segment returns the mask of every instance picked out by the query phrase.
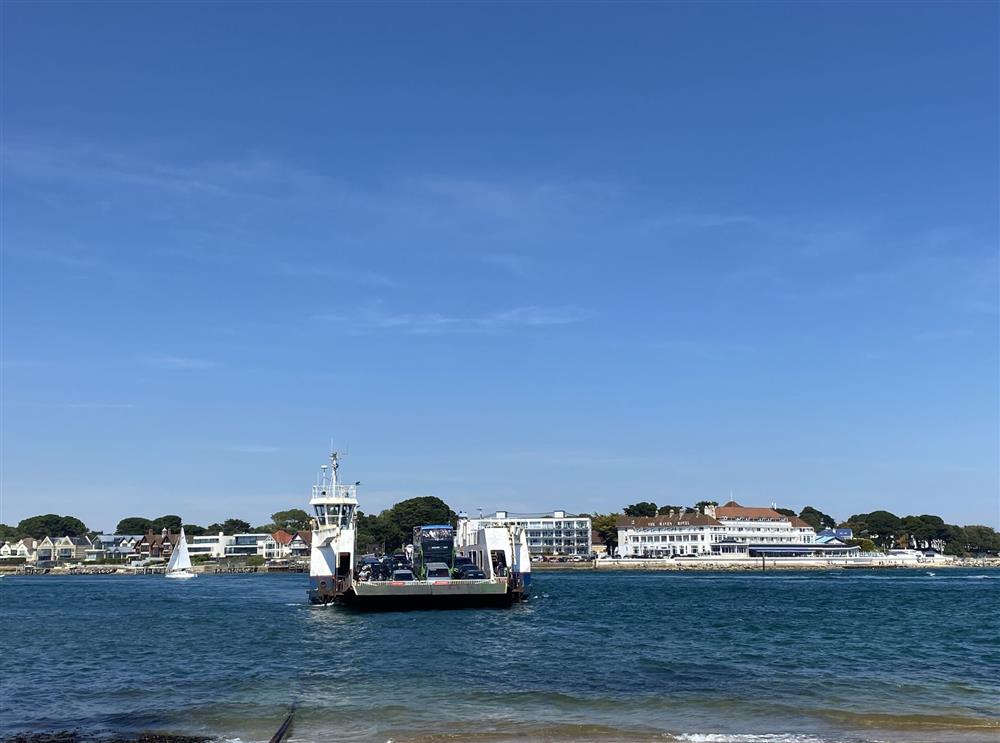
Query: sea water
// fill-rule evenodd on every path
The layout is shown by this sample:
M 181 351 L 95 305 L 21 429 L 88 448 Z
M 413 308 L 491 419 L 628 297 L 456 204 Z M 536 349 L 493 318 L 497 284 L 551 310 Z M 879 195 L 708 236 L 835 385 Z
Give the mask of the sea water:
M 367 614 L 309 605 L 304 574 L 204 575 L 186 582 L 155 576 L 6 577 L 0 583 L 0 734 L 76 729 L 85 735 L 130 734 L 152 730 L 251 741 L 268 740 L 293 704 L 297 706 L 292 741 L 723 741 L 757 743 L 1000 741 L 1000 570 L 937 570 L 934 575 L 915 570 L 738 573 L 568 571 L 535 573 L 530 602 L 507 609 Z

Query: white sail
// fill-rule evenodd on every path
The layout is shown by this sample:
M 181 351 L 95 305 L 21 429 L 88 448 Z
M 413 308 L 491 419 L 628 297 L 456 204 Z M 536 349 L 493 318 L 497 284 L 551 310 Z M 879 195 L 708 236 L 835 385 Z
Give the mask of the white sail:
M 192 572 L 192 566 L 188 551 L 186 539 L 183 528 L 180 531 L 180 536 L 171 554 L 166 570 L 167 574 L 179 572 Z

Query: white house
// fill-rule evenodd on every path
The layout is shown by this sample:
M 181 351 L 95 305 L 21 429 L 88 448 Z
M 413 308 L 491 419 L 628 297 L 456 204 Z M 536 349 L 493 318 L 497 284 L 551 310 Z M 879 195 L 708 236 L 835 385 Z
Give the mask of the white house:
M 219 533 L 194 536 L 187 536 L 188 552 L 192 557 L 200 555 L 215 559 L 227 557 L 244 557 L 253 555 L 266 556 L 266 545 L 273 535 L 265 533 L 248 533 L 229 535 Z
M 14 542 L 6 542 L 0 549 L 0 557 L 9 558 L 21 558 L 28 562 L 35 562 L 36 558 L 36 540 L 30 537 L 26 537 Z
M 282 530 L 277 531 L 268 535 L 266 539 L 262 541 L 260 547 L 262 556 L 266 559 L 287 559 L 292 555 L 291 544 L 294 536 Z
M 576 515 L 560 510 L 546 513 L 524 514 L 510 513 L 506 511 L 497 511 L 491 516 L 483 516 L 469 519 L 469 528 L 473 531 L 483 527 L 516 525 L 525 529 L 530 554 L 577 555 L 589 556 L 592 551 L 592 524 L 590 515 Z

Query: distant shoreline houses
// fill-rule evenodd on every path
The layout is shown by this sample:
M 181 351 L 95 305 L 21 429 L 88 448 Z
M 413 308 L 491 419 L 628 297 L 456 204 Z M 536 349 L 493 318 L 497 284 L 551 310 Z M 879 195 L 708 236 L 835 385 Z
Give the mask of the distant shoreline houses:
M 94 563 L 104 561 L 139 563 L 150 561 L 168 560 L 180 537 L 178 534 L 165 529 L 158 532 L 151 530 L 141 535 L 117 535 L 99 534 L 93 537 L 45 537 L 41 539 L 26 537 L 19 540 L 0 544 L 0 559 L 23 561 L 27 564 L 70 562 Z M 210 559 L 239 558 L 258 556 L 268 560 L 275 560 L 308 557 L 311 546 L 311 532 L 301 531 L 293 534 L 280 530 L 273 533 L 216 534 L 192 536 L 186 535 L 189 553 L 193 557 L 200 555 Z

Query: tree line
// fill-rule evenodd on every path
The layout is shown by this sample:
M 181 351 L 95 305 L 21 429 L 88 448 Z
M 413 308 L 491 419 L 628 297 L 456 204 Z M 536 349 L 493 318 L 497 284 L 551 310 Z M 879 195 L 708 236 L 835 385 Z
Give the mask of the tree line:
M 992 527 L 981 525 L 960 526 L 946 523 L 941 517 L 929 514 L 900 517 L 888 511 L 882 510 L 852 515 L 848 520 L 839 523 L 831 516 L 812 506 L 806 506 L 797 515 L 793 509 L 775 508 L 777 512 L 790 517 L 798 517 L 817 531 L 835 527 L 852 529 L 854 537 L 852 541 L 866 551 L 885 550 L 893 548 L 909 548 L 918 549 L 941 548 L 945 554 L 955 555 L 1000 553 L 1000 535 Z M 592 514 L 593 527 L 611 550 L 617 547 L 617 520 L 623 516 L 637 517 L 704 512 L 705 506 L 718 506 L 717 501 L 700 501 L 692 507 L 669 505 L 658 506 L 651 501 L 641 501 L 625 507 L 621 513 Z
M 272 533 L 281 529 L 292 534 L 298 531 L 307 531 L 311 529 L 310 515 L 302 509 L 294 508 L 272 514 L 271 523 L 255 526 L 242 519 L 232 518 L 205 526 L 194 524 L 182 524 L 186 534 L 194 536 L 222 533 L 229 535 L 240 533 Z M 27 537 L 38 538 L 67 536 L 92 536 L 98 533 L 88 528 L 79 518 L 54 514 L 44 514 L 23 519 L 15 526 L 0 523 L 0 541 L 15 541 Z M 169 514 L 152 519 L 135 516 L 127 517 L 119 521 L 114 533 L 140 535 L 151 530 L 158 533 L 165 529 L 175 533 L 181 529 L 182 521 L 178 515 Z
M 365 514 L 359 510 L 357 514 L 357 544 L 360 551 L 391 552 L 411 542 L 413 527 L 430 524 L 444 524 L 455 525 L 458 515 L 441 499 L 430 495 L 404 500 L 375 515 Z M 205 526 L 189 523 L 183 525 L 186 534 L 193 536 L 222 533 L 228 535 L 239 533 L 271 533 L 281 530 L 291 533 L 312 530 L 311 516 L 305 510 L 294 508 L 271 514 L 271 523 L 255 526 L 242 519 L 232 518 Z M 25 537 L 94 536 L 97 532 L 90 529 L 77 517 L 45 514 L 24 519 L 15 526 L 0 524 L 0 541 L 15 541 Z M 116 534 L 144 534 L 151 530 L 158 533 L 165 529 L 177 533 L 183 524 L 180 515 L 168 514 L 154 518 L 132 516 L 121 519 L 115 530 Z

